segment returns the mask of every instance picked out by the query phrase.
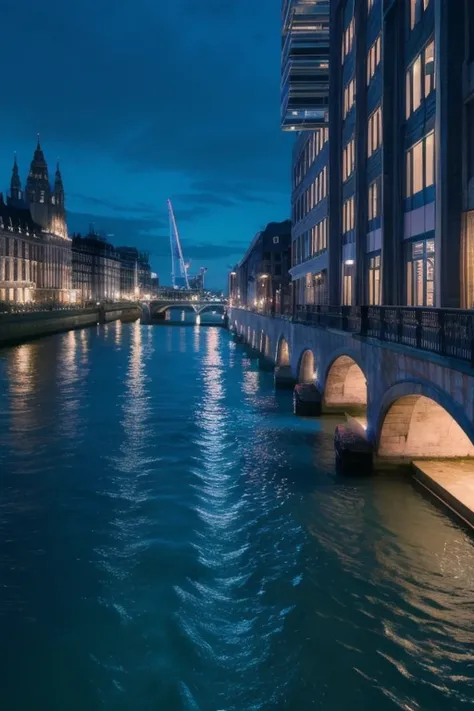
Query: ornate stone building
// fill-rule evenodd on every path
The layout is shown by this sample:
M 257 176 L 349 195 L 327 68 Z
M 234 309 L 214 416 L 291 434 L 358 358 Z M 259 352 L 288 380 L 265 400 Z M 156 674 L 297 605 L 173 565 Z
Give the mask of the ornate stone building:
M 47 164 L 38 139 L 27 179 L 25 192 L 23 191 L 16 158 L 13 165 L 9 196 L 6 203 L 1 195 L 0 204 L 0 301 L 16 303 L 38 302 L 51 303 L 68 303 L 75 300 L 72 288 L 72 243 L 67 234 L 64 190 L 59 165 L 56 170 L 54 184 L 50 185 Z

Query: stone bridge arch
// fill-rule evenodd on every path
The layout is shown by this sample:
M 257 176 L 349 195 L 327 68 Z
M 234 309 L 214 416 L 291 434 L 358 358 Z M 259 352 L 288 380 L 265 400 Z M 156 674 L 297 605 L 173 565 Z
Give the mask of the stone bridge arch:
M 290 366 L 290 351 L 289 344 L 285 337 L 281 335 L 278 340 L 276 351 L 275 360 L 276 365 L 280 367 Z
M 152 307 L 151 311 L 152 315 L 157 314 L 165 313 L 167 310 L 176 309 L 197 313 L 197 309 L 195 305 L 194 305 L 189 302 L 168 302 L 170 303 L 160 304 Z
M 219 311 L 223 314 L 225 313 L 226 307 L 224 304 L 218 303 L 214 303 L 210 302 L 209 304 L 205 304 L 205 305 L 196 307 L 196 312 L 197 310 L 198 315 L 200 315 L 207 311 L 211 310 Z
M 405 381 L 393 385 L 385 394 L 375 414 L 375 450 L 379 457 L 409 460 L 416 458 L 447 458 L 474 457 L 474 424 L 467 416 L 465 411 L 454 400 L 451 396 L 431 384 L 421 382 Z
M 325 405 L 329 408 L 340 409 L 367 409 L 368 393 L 367 379 L 362 366 L 356 358 L 343 352 L 339 354 L 333 354 L 332 359 L 327 368 L 324 383 L 324 399 Z
M 312 349 L 304 349 L 299 359 L 296 374 L 298 383 L 315 383 L 316 377 L 316 359 Z

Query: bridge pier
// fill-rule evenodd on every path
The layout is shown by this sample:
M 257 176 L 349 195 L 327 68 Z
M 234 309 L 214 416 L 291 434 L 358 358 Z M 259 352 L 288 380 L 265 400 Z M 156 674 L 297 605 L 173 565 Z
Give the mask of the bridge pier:
M 274 363 L 271 357 L 267 356 L 263 354 L 259 354 L 259 368 L 262 370 L 272 372 L 274 369 Z

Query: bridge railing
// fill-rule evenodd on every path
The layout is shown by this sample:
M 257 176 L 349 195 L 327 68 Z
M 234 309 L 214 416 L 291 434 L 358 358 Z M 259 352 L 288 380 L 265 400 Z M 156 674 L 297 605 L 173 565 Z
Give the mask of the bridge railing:
M 397 306 L 343 306 L 312 305 L 298 307 L 293 320 L 308 325 L 337 329 L 386 342 L 396 343 L 466 361 L 474 366 L 474 311 L 463 310 Z

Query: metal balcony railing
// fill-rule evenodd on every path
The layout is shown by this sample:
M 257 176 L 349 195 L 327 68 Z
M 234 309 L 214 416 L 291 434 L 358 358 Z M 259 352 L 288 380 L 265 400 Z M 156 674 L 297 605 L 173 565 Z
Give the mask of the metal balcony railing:
M 297 307 L 293 321 L 307 325 L 337 329 L 386 342 L 399 344 L 469 362 L 474 368 L 474 311 L 469 310 L 394 306 L 344 306 L 313 305 Z

